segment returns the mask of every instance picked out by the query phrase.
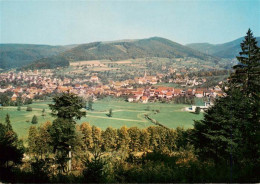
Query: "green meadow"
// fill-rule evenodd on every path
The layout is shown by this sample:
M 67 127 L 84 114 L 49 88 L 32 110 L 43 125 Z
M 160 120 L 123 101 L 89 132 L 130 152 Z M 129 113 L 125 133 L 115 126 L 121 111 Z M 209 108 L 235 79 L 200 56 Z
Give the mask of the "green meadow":
M 190 105 L 177 104 L 155 103 L 149 103 L 145 104 L 139 103 L 131 103 L 120 100 L 110 98 L 106 98 L 106 99 L 95 101 L 93 105 L 93 111 L 87 111 L 87 116 L 76 122 L 80 124 L 83 122 L 88 122 L 92 125 L 99 127 L 103 130 L 110 126 L 110 127 L 119 128 L 123 126 L 131 127 L 135 126 L 141 128 L 143 128 L 154 125 L 148 120 L 144 118 L 144 114 L 149 114 L 151 118 L 155 119 L 167 127 L 172 128 L 180 127 L 189 128 L 193 128 L 193 120 L 198 120 L 203 118 L 203 113 L 200 113 L 199 115 L 184 111 L 184 108 Z M 35 102 L 29 105 L 32 109 L 32 111 L 26 111 L 27 106 L 22 106 L 21 111 L 17 111 L 17 107 L 4 107 L 0 112 L 0 121 L 4 123 L 5 115 L 9 113 L 11 121 L 13 128 L 18 134 L 20 138 L 25 139 L 27 138 L 29 127 L 32 125 L 31 122 L 33 116 L 36 115 L 39 123 L 35 126 L 39 126 L 43 123 L 47 121 L 53 121 L 54 117 L 51 116 L 51 112 L 48 106 L 52 101 L 46 101 L 44 102 Z M 108 112 L 111 107 L 113 113 L 111 118 L 107 116 Z M 46 116 L 42 116 L 42 109 L 45 109 Z M 159 113 L 156 113 L 155 110 L 159 110 Z

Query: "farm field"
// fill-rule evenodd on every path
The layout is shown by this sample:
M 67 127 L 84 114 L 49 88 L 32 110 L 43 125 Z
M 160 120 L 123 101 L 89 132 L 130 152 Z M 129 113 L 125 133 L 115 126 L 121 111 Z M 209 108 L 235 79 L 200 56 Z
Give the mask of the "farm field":
M 120 100 L 110 98 L 106 98 L 106 99 L 95 101 L 93 105 L 93 111 L 87 111 L 87 116 L 76 122 L 80 124 L 83 122 L 88 122 L 92 125 L 99 127 L 104 130 L 108 127 L 119 128 L 123 126 L 131 127 L 135 126 L 141 128 L 155 125 L 148 120 L 144 118 L 144 114 L 149 114 L 151 118 L 155 119 L 167 127 L 172 128 L 180 127 L 189 128 L 193 128 L 193 120 L 198 120 L 204 118 L 202 113 L 198 115 L 182 110 L 189 105 L 177 104 L 155 103 L 149 103 L 145 104 L 139 103 L 131 103 Z M 30 112 L 26 111 L 27 106 L 22 106 L 21 111 L 17 111 L 17 107 L 4 107 L 0 112 L 0 121 L 4 123 L 5 115 L 9 113 L 11 122 L 14 130 L 17 132 L 19 137 L 23 139 L 27 139 L 28 130 L 31 125 L 32 116 L 36 115 L 39 123 L 35 126 L 39 126 L 43 123 L 47 121 L 53 121 L 54 117 L 51 116 L 51 112 L 47 104 L 51 104 L 51 101 L 46 101 L 44 102 L 35 102 L 29 105 L 33 110 Z M 112 117 L 108 117 L 107 115 L 110 108 L 111 108 L 113 113 Z M 42 109 L 45 109 L 46 116 L 42 117 Z M 159 113 L 155 113 L 155 110 L 159 110 Z

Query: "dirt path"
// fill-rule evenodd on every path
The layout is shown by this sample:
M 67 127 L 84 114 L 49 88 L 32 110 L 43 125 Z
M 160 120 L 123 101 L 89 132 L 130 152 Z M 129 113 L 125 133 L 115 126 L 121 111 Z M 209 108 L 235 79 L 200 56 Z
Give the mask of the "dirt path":
M 120 118 L 106 117 L 96 116 L 91 115 L 87 115 L 86 118 L 89 117 L 99 118 L 106 119 L 110 119 L 123 121 L 127 121 L 140 122 L 145 122 L 145 123 L 148 121 L 140 120 L 124 119 Z
M 148 112 L 146 111 L 130 110 L 113 110 L 113 112 L 123 112 L 121 111 L 130 112 L 139 112 L 139 114 L 137 114 L 137 118 L 141 120 L 126 119 L 120 118 L 106 117 L 91 115 L 87 114 L 86 118 L 87 117 L 99 118 L 104 119 L 110 119 L 123 121 L 127 121 L 138 122 L 147 123 L 146 119 L 142 116 Z M 109 111 L 98 112 L 90 111 L 86 111 L 94 114 L 103 114 L 108 112 Z M 7 107 L 3 107 L 6 109 L 17 109 L 17 107 L 9 106 Z M 33 107 L 33 110 L 39 111 L 43 111 L 42 110 L 41 108 L 37 108 Z M 31 117 L 31 115 L 27 115 L 26 118 Z M 28 107 L 21 107 L 25 109 Z
M 8 106 L 3 108 L 4 110 L 7 109 L 13 109 L 17 110 L 17 106 Z M 43 108 L 38 108 L 32 107 L 33 110 L 42 111 Z M 26 110 L 27 107 L 21 107 L 21 110 Z M 50 111 L 49 109 L 45 109 L 45 111 L 49 110 Z
M 127 110 L 123 109 L 125 110 L 113 110 L 113 112 L 120 112 L 124 111 L 129 112 L 140 112 L 141 113 L 146 112 L 148 111 L 143 111 L 131 110 Z M 101 113 L 107 113 L 110 111 L 106 110 L 108 111 L 85 111 L 87 112 L 101 114 L 99 113 L 103 114 Z

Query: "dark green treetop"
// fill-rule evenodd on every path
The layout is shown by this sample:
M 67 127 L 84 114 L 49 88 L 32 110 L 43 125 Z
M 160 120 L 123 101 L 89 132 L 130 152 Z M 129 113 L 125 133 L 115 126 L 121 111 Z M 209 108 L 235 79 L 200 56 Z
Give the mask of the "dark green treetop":
M 36 115 L 34 115 L 31 122 L 33 124 L 37 124 L 38 123 L 38 119 Z
M 260 145 L 259 147 L 260 137 L 260 100 L 260 91 L 259 84 L 260 80 L 259 59 L 260 49 L 256 46 L 256 42 L 250 29 L 249 30 L 245 38 L 245 39 L 241 45 L 242 52 L 240 52 L 240 57 L 236 58 L 241 62 L 234 67 L 235 71 L 231 76 L 227 86 L 226 95 L 223 97 L 218 99 L 214 102 L 214 106 L 210 107 L 204 114 L 204 119 L 199 121 L 195 121 L 192 139 L 201 159 L 213 160 L 215 164 L 223 163 L 227 163 L 231 165 L 236 165 L 255 164 L 259 163 Z
M 68 93 L 63 93 L 60 95 L 53 98 L 54 104 L 49 104 L 50 108 L 52 111 L 52 115 L 57 117 L 59 118 L 66 119 L 72 121 L 74 120 L 72 119 L 79 119 L 87 114 L 85 113 L 87 112 L 82 112 L 81 109 L 85 107 L 85 105 L 83 99 L 72 93 L 66 92 Z
M 12 131 L 13 130 L 11 124 L 10 118 L 9 114 L 6 114 L 5 123 L 6 123 L 6 127 L 8 131 Z
M 232 68 L 236 69 L 235 70 L 235 73 L 230 76 L 230 87 L 234 87 L 239 88 L 243 91 L 245 95 L 257 96 L 257 92 L 259 95 L 260 89 L 260 53 L 260 49 L 257 45 L 257 43 L 256 39 L 253 35 L 252 31 L 249 29 L 246 35 L 244 40 L 241 44 L 241 49 L 242 51 L 238 54 L 241 55 L 236 58 L 240 62 Z

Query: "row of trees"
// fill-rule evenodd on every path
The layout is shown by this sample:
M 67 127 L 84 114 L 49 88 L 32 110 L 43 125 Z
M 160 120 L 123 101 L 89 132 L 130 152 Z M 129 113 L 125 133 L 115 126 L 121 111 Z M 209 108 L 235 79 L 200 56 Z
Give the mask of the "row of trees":
M 187 144 L 187 142 L 184 143 L 181 137 L 185 134 L 184 133 L 188 135 L 191 131 L 190 129 L 186 130 L 181 128 L 173 129 L 167 129 L 163 127 L 157 126 L 152 126 L 145 129 L 140 129 L 136 127 L 128 128 L 124 126 L 119 129 L 116 129 L 109 127 L 104 131 L 99 128 L 95 126 L 92 126 L 88 123 L 83 123 L 79 126 L 76 126 L 75 135 L 75 141 L 77 141 L 76 145 L 83 151 L 93 151 L 98 147 L 103 152 L 120 151 L 118 150 L 129 152 L 129 153 L 136 152 L 145 152 L 154 150 L 163 152 L 168 153 L 173 151 Z M 56 145 L 51 144 L 51 139 L 54 139 L 51 133 L 52 125 L 49 121 L 43 125 L 37 128 L 35 126 L 31 126 L 29 132 L 29 140 L 28 144 L 29 150 L 32 150 L 31 153 L 34 153 L 41 157 L 43 153 L 46 155 L 50 154 L 52 150 L 46 148 L 50 148 Z M 37 149 L 41 150 L 45 147 L 46 152 L 37 151 Z M 40 146 L 44 142 L 47 144 L 44 146 Z M 40 139 L 46 139 L 43 141 Z

